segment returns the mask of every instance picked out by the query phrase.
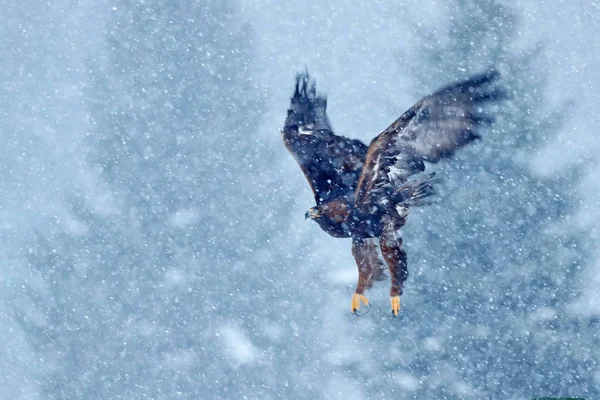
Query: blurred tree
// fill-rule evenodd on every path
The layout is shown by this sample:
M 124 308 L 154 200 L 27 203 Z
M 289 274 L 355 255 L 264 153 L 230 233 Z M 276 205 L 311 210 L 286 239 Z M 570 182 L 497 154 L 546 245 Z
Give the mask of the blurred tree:
M 107 51 L 91 61 L 94 81 L 90 88 L 88 104 L 94 129 L 88 134 L 90 149 L 89 160 L 107 184 L 107 199 L 89 199 L 84 191 L 71 193 L 69 202 L 74 220 L 85 228 L 76 233 L 39 234 L 29 259 L 44 281 L 26 290 L 35 307 L 17 310 L 17 316 L 33 345 L 46 360 L 44 398 L 176 398 L 182 393 L 201 399 L 205 394 L 229 391 L 223 383 L 225 362 L 216 362 L 222 356 L 221 345 L 212 339 L 227 323 L 230 313 L 248 314 L 253 308 L 252 295 L 270 282 L 258 280 L 257 271 L 244 265 L 260 259 L 255 254 L 256 241 L 265 242 L 271 235 L 271 223 L 264 223 L 266 215 L 286 209 L 270 206 L 267 197 L 278 187 L 277 180 L 261 172 L 274 161 L 262 144 L 253 139 L 260 114 L 262 90 L 249 76 L 251 32 L 239 19 L 228 2 L 154 1 L 120 1 L 106 23 Z M 34 320 L 31 313 L 45 316 Z M 256 322 L 242 319 L 248 325 Z
M 478 144 L 441 167 L 442 185 L 440 203 L 418 214 L 406 231 L 413 277 L 409 286 L 416 290 L 414 304 L 437 303 L 437 307 L 429 307 L 427 314 L 410 316 L 418 320 L 424 319 L 437 321 L 429 334 L 442 336 L 443 354 L 433 357 L 420 353 L 407 367 L 435 382 L 437 361 L 444 359 L 456 373 L 456 380 L 474 393 L 482 393 L 487 397 L 525 397 L 544 394 L 562 395 L 574 394 L 597 398 L 598 393 L 590 374 L 595 362 L 588 353 L 596 341 L 587 323 L 569 314 L 567 305 L 578 297 L 582 267 L 590 262 L 584 233 L 577 233 L 567 225 L 578 204 L 576 187 L 580 174 L 575 166 L 558 175 L 540 176 L 532 172 L 532 157 L 560 131 L 568 120 L 570 103 L 550 110 L 543 98 L 546 80 L 543 45 L 526 52 L 515 49 L 519 21 L 510 6 L 500 1 L 455 0 L 450 5 L 447 26 L 440 31 L 418 32 L 421 39 L 414 50 L 420 55 L 416 65 L 407 65 L 419 93 L 494 67 L 502 72 L 509 100 L 501 109 L 499 121 Z M 456 394 L 457 386 L 450 384 L 437 386 L 424 384 L 422 396 L 440 398 Z

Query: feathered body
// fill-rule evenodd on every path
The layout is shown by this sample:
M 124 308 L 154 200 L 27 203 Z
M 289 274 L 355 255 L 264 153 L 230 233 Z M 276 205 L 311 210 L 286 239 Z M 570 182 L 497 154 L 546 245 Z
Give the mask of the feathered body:
M 294 157 L 304 173 L 314 193 L 316 204 L 305 215 L 317 222 L 321 228 L 333 237 L 353 237 L 353 254 L 359 267 L 359 280 L 355 294 L 360 296 L 373 280 L 382 276 L 382 265 L 377 256 L 376 238 L 392 275 L 391 297 L 398 296 L 407 277 L 406 256 L 401 246 L 402 241 L 396 231 L 405 224 L 409 208 L 423 203 L 427 197 L 433 194 L 434 174 L 422 174 L 425 169 L 425 161 L 434 163 L 443 158 L 453 155 L 455 151 L 478 138 L 478 128 L 493 122 L 492 118 L 482 113 L 482 105 L 503 97 L 503 92 L 495 84 L 498 74 L 493 71 L 450 85 L 420 100 L 367 145 L 359 141 L 334 134 L 326 112 L 327 101 L 325 96 L 316 92 L 316 86 L 307 73 L 297 74 L 295 89 L 282 133 L 285 146 Z

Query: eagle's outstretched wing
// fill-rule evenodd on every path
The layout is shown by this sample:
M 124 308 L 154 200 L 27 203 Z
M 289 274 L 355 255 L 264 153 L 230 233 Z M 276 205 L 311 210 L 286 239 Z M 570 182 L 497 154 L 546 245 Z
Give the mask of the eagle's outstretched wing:
M 495 82 L 499 75 L 496 71 L 491 71 L 462 82 L 452 84 L 420 100 L 373 140 L 369 146 L 363 170 L 359 179 L 355 200 L 356 207 L 366 213 L 376 203 L 386 203 L 390 201 L 389 197 L 400 192 L 410 176 L 425 169 L 424 160 L 434 162 L 451 155 L 458 149 L 478 138 L 477 130 L 481 125 L 490 124 L 494 120 L 484 113 L 481 107 L 484 103 L 504 97 L 504 92 L 496 86 Z
M 308 73 L 297 74 L 295 89 L 282 133 L 285 146 L 297 161 L 305 175 L 313 191 L 317 205 L 344 196 L 353 199 L 367 150 L 367 146 L 360 141 L 339 136 L 334 134 L 328 120 L 326 112 L 326 97 L 316 93 L 316 87 L 315 82 L 310 80 Z

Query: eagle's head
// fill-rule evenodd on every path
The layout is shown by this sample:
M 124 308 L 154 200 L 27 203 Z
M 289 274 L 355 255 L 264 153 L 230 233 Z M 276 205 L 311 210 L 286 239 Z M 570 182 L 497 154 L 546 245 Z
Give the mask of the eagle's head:
M 311 219 L 319 218 L 323 216 L 322 215 L 320 211 L 319 206 L 313 206 L 315 207 L 311 207 L 305 214 L 305 220 L 310 218 Z
M 350 208 L 345 200 L 334 200 L 326 203 L 311 207 L 305 214 L 305 219 L 311 219 L 315 220 L 318 219 L 319 224 L 325 224 L 327 223 L 338 224 L 346 221 L 349 216 Z
M 335 200 L 312 207 L 305 213 L 305 219 L 310 219 L 314 221 L 329 234 L 335 237 L 350 237 L 351 234 L 349 225 L 347 221 L 349 217 L 349 208 L 344 200 Z

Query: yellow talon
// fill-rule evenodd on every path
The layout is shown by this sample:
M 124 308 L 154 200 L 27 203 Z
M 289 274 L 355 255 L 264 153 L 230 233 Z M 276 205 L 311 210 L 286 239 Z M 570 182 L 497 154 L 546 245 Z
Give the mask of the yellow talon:
M 354 293 L 352 297 L 351 308 L 352 313 L 356 313 L 360 308 L 360 303 L 361 301 L 366 305 L 370 304 L 368 300 L 364 295 L 360 294 Z
M 400 296 L 394 296 L 392 297 L 391 298 L 391 304 L 392 312 L 395 318 L 398 314 L 400 309 Z

